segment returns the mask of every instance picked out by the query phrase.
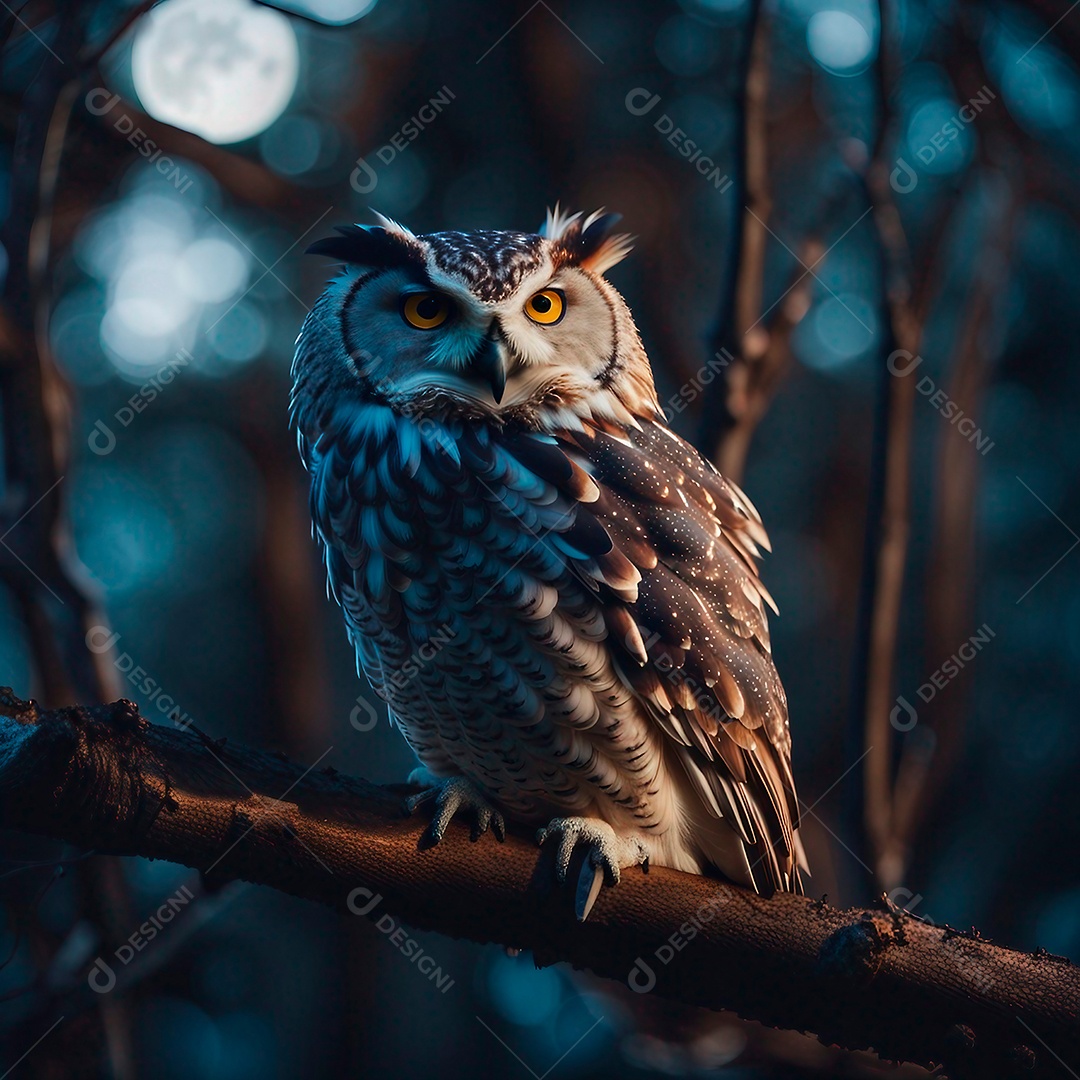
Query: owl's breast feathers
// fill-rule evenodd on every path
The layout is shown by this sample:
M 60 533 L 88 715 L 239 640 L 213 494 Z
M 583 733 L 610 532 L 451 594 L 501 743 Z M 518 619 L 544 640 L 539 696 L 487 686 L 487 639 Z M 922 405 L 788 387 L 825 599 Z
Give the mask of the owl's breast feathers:
M 302 443 L 312 477 L 312 514 L 325 549 L 330 584 L 346 614 L 360 664 L 428 767 L 469 772 L 506 807 L 527 817 L 548 806 L 596 808 L 668 837 L 672 865 L 717 865 L 727 876 L 757 888 L 798 889 L 801 857 L 785 695 L 771 657 L 765 605 L 775 606 L 758 577 L 755 558 L 769 543 L 756 511 L 742 493 L 657 419 L 625 431 L 608 424 L 553 434 L 461 421 L 407 417 L 378 404 L 350 404 L 327 419 L 315 444 Z

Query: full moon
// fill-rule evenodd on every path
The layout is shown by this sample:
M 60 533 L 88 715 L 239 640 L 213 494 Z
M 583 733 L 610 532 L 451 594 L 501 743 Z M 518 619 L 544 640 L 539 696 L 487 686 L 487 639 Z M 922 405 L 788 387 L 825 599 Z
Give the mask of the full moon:
M 132 46 L 132 76 L 137 94 L 146 111 L 155 118 L 219 144 L 233 143 L 258 135 L 283 113 L 294 93 L 299 73 L 299 51 L 295 33 L 284 15 L 246 0 L 168 0 L 153 9 L 140 23 Z

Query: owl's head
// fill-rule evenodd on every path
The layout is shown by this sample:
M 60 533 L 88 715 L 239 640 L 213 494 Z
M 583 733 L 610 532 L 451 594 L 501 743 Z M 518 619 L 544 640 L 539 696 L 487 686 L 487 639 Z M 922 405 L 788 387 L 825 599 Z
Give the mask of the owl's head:
M 322 413 L 345 396 L 384 403 L 402 413 L 513 421 L 548 430 L 579 427 L 584 419 L 632 426 L 635 416 L 654 417 L 659 414 L 650 369 L 627 303 L 602 275 L 630 251 L 629 236 L 610 232 L 619 217 L 609 214 L 562 214 L 556 207 L 539 233 L 505 231 L 447 232 L 418 235 L 382 216 L 378 226 L 346 226 L 338 236 L 315 243 L 308 251 L 344 261 L 345 272 L 330 284 L 305 322 L 297 343 L 295 403 L 299 413 Z

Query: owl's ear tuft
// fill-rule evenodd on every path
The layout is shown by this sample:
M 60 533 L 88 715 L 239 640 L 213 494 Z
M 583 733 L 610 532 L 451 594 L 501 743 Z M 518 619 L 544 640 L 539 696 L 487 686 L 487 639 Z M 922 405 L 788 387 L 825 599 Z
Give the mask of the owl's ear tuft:
M 626 257 L 632 248 L 632 237 L 627 234 L 614 234 L 610 232 L 621 219 L 621 215 L 598 210 L 582 220 L 580 214 L 560 217 L 556 208 L 555 216 L 558 227 L 557 235 L 565 254 L 565 259 L 568 264 L 579 266 L 598 274 L 602 274 Z M 545 231 L 550 236 L 553 230 L 549 229 Z
M 626 257 L 632 249 L 632 236 L 624 233 L 614 234 L 610 231 L 621 221 L 621 215 L 614 213 L 603 213 L 598 211 L 585 220 L 579 244 L 580 251 L 579 262 L 583 267 L 601 275 Z
M 575 213 L 562 209 L 560 204 L 556 202 L 555 206 L 548 208 L 546 219 L 539 231 L 542 236 L 554 241 L 566 239 L 573 227 L 577 226 L 579 232 L 579 223 L 582 216 L 581 212 Z
M 379 268 L 416 265 L 423 266 L 423 254 L 414 237 L 403 232 L 389 230 L 382 226 L 348 225 L 335 227 L 340 235 L 325 238 L 315 242 L 306 249 L 306 253 L 327 256 L 344 262 Z

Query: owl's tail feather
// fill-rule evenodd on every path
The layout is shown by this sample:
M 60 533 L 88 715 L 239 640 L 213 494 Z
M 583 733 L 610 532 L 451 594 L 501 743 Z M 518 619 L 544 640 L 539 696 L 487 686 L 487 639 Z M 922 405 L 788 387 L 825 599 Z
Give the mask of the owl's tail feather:
M 796 859 L 799 870 L 809 876 L 810 874 L 810 869 L 804 846 L 798 831 L 795 831 L 794 838 L 796 853 Z
M 694 852 L 702 872 L 712 867 L 727 879 L 766 895 L 776 891 L 803 893 L 801 872 L 809 872 L 806 856 L 797 830 L 781 819 L 774 793 L 749 770 L 746 783 L 724 775 L 711 763 L 702 763 L 688 748 L 680 755 L 682 767 L 679 802 L 682 810 L 684 843 Z

